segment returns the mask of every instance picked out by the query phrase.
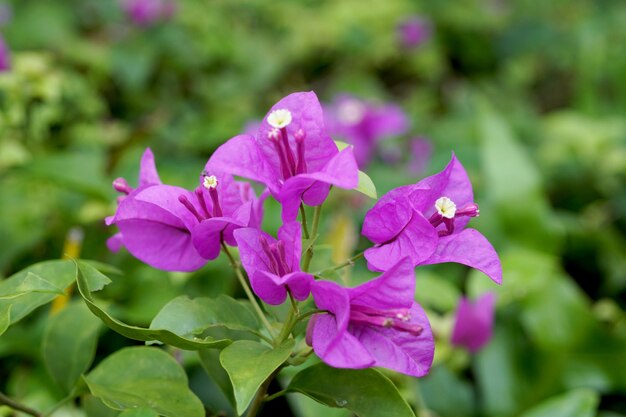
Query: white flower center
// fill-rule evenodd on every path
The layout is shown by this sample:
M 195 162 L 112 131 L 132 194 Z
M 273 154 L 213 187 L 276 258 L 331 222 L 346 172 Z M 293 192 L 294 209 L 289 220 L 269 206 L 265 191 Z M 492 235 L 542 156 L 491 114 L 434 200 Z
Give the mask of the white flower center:
M 435 207 L 438 213 L 442 216 L 446 218 L 451 219 L 455 217 L 457 207 L 455 203 L 447 197 L 442 197 L 437 199 L 435 203 Z
M 218 185 L 218 179 L 213 175 L 209 176 L 205 176 L 204 178 L 203 185 L 206 189 L 215 189 Z
M 341 122 L 348 125 L 353 125 L 357 124 L 362 121 L 364 117 L 366 112 L 366 108 L 360 101 L 356 100 L 349 100 L 344 102 L 339 106 L 338 113 L 338 117 Z
M 290 111 L 286 109 L 278 109 L 273 111 L 269 114 L 267 118 L 267 122 L 274 128 L 279 129 L 286 127 L 291 123 L 292 119 L 292 115 Z

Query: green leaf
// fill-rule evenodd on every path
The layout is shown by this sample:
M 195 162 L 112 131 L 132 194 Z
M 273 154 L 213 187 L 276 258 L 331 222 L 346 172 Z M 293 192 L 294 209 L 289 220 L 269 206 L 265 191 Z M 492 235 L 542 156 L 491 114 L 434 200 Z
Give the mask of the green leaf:
M 188 387 L 188 379 L 184 370 L 173 357 L 160 349 L 151 347 L 129 347 L 118 351 L 105 359 L 91 372 L 84 378 L 93 395 L 101 399 L 105 404 L 114 409 L 121 410 L 139 408 L 148 408 L 163 416 L 170 417 L 203 417 L 205 414 L 203 405 Z
M 335 143 L 339 151 L 341 151 L 351 145 L 343 141 L 334 140 Z
M 221 364 L 219 358 L 221 352 L 215 349 L 202 349 L 198 351 L 202 366 L 211 379 L 215 382 L 234 409 L 236 405 L 232 384 L 228 375 L 228 374 Z
M 440 365 L 432 369 L 427 377 L 417 383 L 416 389 L 421 389 L 422 395 L 428 409 L 434 411 L 441 416 L 467 417 L 475 415 L 475 394 L 470 384 L 452 372 L 446 366 Z
M 292 392 L 299 392 L 331 407 L 347 408 L 360 417 L 414 417 L 414 413 L 390 380 L 375 369 L 362 369 L 358 370 L 333 368 L 321 363 L 307 368 L 297 374 L 286 389 Z
M 62 290 L 43 278 L 31 272 L 28 272 L 24 278 L 13 290 L 13 292 L 9 293 L 0 294 L 0 300 L 9 300 L 17 298 L 23 295 L 35 292 L 36 293 L 46 293 L 60 295 L 64 294 Z
M 32 265 L 25 269 L 0 282 L 0 330 L 6 325 L 7 327 L 16 323 L 37 308 L 50 302 L 75 280 L 75 267 L 71 261 L 63 260 L 42 262 Z
M 588 389 L 581 389 L 572 391 L 566 393 L 549 399 L 543 402 L 520 415 L 520 417 L 593 417 L 596 415 L 599 398 L 597 393 Z
M 94 359 L 98 336 L 98 331 L 101 325 L 100 321 L 91 313 L 83 303 L 73 303 L 50 318 L 43 338 L 42 351 L 44 362 L 53 379 L 65 393 L 69 393 L 81 376 L 89 367 Z
M 234 391 L 237 411 L 240 416 L 247 408 L 262 383 L 282 364 L 288 359 L 295 343 L 293 339 L 289 339 L 281 345 L 274 349 L 260 343 L 252 341 L 237 341 L 223 350 L 220 356 L 220 361 L 230 378 Z
M 5 305 L 0 305 L 0 335 L 2 335 L 8 328 L 10 324 L 11 312 L 12 305 L 10 304 L 3 304 Z
M 154 411 L 148 408 L 137 408 L 135 409 L 128 409 L 122 412 L 119 416 L 120 417 L 159 417 L 159 415 Z
M 209 336 L 202 338 L 197 337 L 189 338 L 181 336 L 167 329 L 149 329 L 128 325 L 112 317 L 102 309 L 96 305 L 91 295 L 91 291 L 97 291 L 103 288 L 110 280 L 98 271 L 92 266 L 83 262 L 79 262 L 76 272 L 76 279 L 79 292 L 90 310 L 103 321 L 106 326 L 120 334 L 130 339 L 149 342 L 150 341 L 157 341 L 186 350 L 195 350 L 203 348 L 221 348 L 230 344 L 231 340 L 223 338 L 221 339 L 215 339 Z
M 260 323 L 256 315 L 249 309 L 246 301 L 239 301 L 225 295 L 221 295 L 214 299 L 206 297 L 193 299 L 183 296 L 177 297 L 166 304 L 153 320 L 150 326 L 151 329 L 165 329 L 181 336 L 191 338 L 201 334 L 210 327 L 225 327 L 232 330 L 248 331 L 255 332 L 260 328 Z
M 365 173 L 359 170 L 358 173 L 358 185 L 355 190 L 373 199 L 377 199 L 377 193 L 376 188 L 373 182 L 369 176 Z

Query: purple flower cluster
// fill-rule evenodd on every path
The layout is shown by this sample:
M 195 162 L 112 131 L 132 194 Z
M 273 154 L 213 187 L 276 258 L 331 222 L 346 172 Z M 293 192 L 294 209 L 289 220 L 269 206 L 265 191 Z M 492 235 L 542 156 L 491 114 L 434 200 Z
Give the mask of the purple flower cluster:
M 216 257 L 226 245 L 238 246 L 241 261 L 255 294 L 267 304 L 280 305 L 289 296 L 301 302 L 311 295 L 319 311 L 309 321 L 307 341 L 322 360 L 331 366 L 345 368 L 385 367 L 411 376 L 423 376 L 429 371 L 434 355 L 433 335 L 425 311 L 414 301 L 415 283 L 414 268 L 419 265 L 447 262 L 457 262 L 479 269 L 500 284 L 502 279 L 500 261 L 490 243 L 476 230 L 465 228 L 470 218 L 479 215 L 478 207 L 473 201 L 472 188 L 465 170 L 455 156 L 444 170 L 415 184 L 398 188 L 383 196 L 366 215 L 362 233 L 375 244 L 365 252 L 369 269 L 383 272 L 379 277 L 354 288 L 345 288 L 333 281 L 319 280 L 300 266 L 303 249 L 302 226 L 297 220 L 298 209 L 304 205 L 319 206 L 324 202 L 332 186 L 349 189 L 357 187 L 358 170 L 352 146 L 339 151 L 326 129 L 321 105 L 313 92 L 293 93 L 274 104 L 254 133 L 236 136 L 219 147 L 206 163 L 197 188 L 190 190 L 161 183 L 151 150 L 146 150 L 141 161 L 138 188 L 132 188 L 121 178 L 114 181 L 114 188 L 122 193 L 116 213 L 106 223 L 118 225 L 119 232 L 109 240 L 109 247 L 115 251 L 124 245 L 136 258 L 164 270 L 193 271 Z M 269 194 L 281 204 L 283 224 L 275 238 L 260 229 L 264 200 Z M 455 333 L 455 343 L 471 343 L 470 350 L 484 342 L 483 315 L 467 315 L 470 325 L 461 325 Z M 261 183 L 266 188 L 258 199 L 250 183 L 235 181 L 233 175 Z M 478 341 L 467 341 L 477 332 L 481 333 Z
M 420 16 L 413 16 L 399 23 L 397 29 L 399 41 L 403 47 L 411 49 L 420 46 L 430 38 L 432 33 L 432 29 L 430 21 Z
M 170 19 L 174 14 L 176 10 L 176 3 L 172 0 L 122 0 L 121 5 L 123 10 L 126 15 L 136 26 L 143 27 L 148 27 L 160 22 Z
M 403 110 L 396 104 L 375 104 L 350 95 L 340 95 L 332 103 L 325 107 L 325 120 L 331 134 L 354 145 L 354 152 L 358 165 L 362 168 L 366 167 L 371 161 L 378 142 L 386 138 L 405 134 L 409 128 L 409 120 Z
M 8 71 L 11 67 L 10 52 L 2 36 L 0 34 L 0 72 Z

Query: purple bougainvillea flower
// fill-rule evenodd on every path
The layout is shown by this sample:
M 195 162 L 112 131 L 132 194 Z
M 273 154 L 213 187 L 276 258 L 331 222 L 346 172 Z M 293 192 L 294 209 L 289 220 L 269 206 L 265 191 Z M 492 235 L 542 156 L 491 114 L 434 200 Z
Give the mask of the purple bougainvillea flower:
M 159 22 L 164 21 L 172 17 L 176 9 L 176 3 L 172 0 L 122 0 L 122 8 L 129 19 L 136 25 L 142 27 L 147 27 Z
M 141 165 L 139 187 L 135 189 L 130 188 L 125 180 L 117 179 L 114 183 L 114 189 L 128 195 L 122 198 L 114 216 L 107 218 L 107 225 L 116 224 L 121 232 L 109 240 L 109 248 L 116 251 L 123 244 L 133 256 L 154 267 L 165 270 L 178 271 L 193 271 L 204 265 L 207 260 L 215 259 L 219 254 L 221 242 L 236 246 L 233 234 L 234 229 L 241 227 L 259 227 L 262 216 L 262 204 L 265 194 L 258 200 L 249 184 L 236 182 L 227 174 L 221 174 L 219 181 L 216 176 L 203 174 L 201 178 L 201 185 L 192 192 L 180 187 L 161 184 L 155 168 L 152 153 L 148 149 L 144 154 Z
M 464 297 L 461 298 L 456 313 L 454 326 L 451 341 L 454 346 L 461 346 L 467 348 L 470 352 L 475 353 L 488 343 L 492 336 L 495 311 L 495 304 L 496 296 L 492 293 L 485 293 L 474 302 L 470 301 Z
M 332 135 L 345 140 L 349 143 L 354 145 L 354 151 L 357 162 L 360 167 L 366 167 L 371 160 L 377 144 L 381 139 L 404 134 L 408 131 L 409 123 L 407 116 L 401 108 L 394 104 L 377 105 L 349 95 L 343 95 L 336 98 L 333 103 L 325 108 L 326 123 L 329 131 Z
M 409 259 L 405 258 L 377 278 L 355 288 L 344 288 L 333 282 L 327 281 L 316 281 L 312 287 L 312 293 L 317 307 L 328 312 L 316 315 L 311 319 L 307 333 L 307 341 L 313 348 L 315 352 L 324 362 L 333 367 L 358 369 L 376 366 L 387 368 L 409 375 L 419 377 L 427 374 L 431 366 L 434 353 L 434 342 L 428 319 L 422 308 L 414 301 L 415 281 L 413 267 Z
M 296 219 L 299 205 L 303 202 L 314 207 L 323 203 L 332 185 L 342 188 L 352 189 L 358 185 L 358 171 L 351 146 L 340 152 L 331 138 L 325 130 L 322 109 L 314 92 L 304 92 L 289 95 L 274 105 L 263 121 L 255 137 L 251 135 L 241 135 L 234 137 L 218 148 L 207 163 L 206 169 L 227 172 L 266 184 L 272 194 L 283 206 L 282 220 L 286 222 Z
M 399 42 L 400 40 L 401 45 L 407 48 L 416 48 L 425 42 L 430 38 L 432 31 L 431 22 L 424 18 L 417 16 L 413 16 L 403 21 L 397 27 Z
M 301 250 L 301 226 L 296 220 L 285 224 L 278 230 L 278 240 L 259 230 L 251 228 L 243 228 L 235 231 L 234 235 L 238 245 L 242 264 L 248 275 L 253 289 L 258 296 L 268 304 L 277 305 L 285 301 L 288 289 L 296 300 L 302 301 L 308 297 L 313 279 L 312 275 L 301 271 L 300 266 Z
M 0 72 L 8 71 L 9 70 L 11 66 L 10 57 L 10 52 L 4 40 L 0 34 Z
M 465 228 L 470 219 L 479 215 L 479 208 L 473 201 L 473 190 L 466 171 L 454 155 L 444 170 L 415 184 L 397 188 L 384 195 L 366 215 L 361 233 L 377 245 L 364 252 L 369 267 L 374 270 L 385 271 L 405 256 L 409 256 L 414 266 L 420 265 L 453 262 L 464 264 L 482 271 L 498 284 L 502 283 L 502 270 L 499 258 L 493 247 L 484 236 L 474 229 Z

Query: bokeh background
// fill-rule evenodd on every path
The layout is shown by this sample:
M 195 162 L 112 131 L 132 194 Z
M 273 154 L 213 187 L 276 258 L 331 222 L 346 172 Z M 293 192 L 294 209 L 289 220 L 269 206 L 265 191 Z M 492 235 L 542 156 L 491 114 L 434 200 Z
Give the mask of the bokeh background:
M 110 253 L 104 242 L 114 232 L 104 226 L 103 218 L 114 213 L 116 195 L 110 182 L 121 175 L 134 185 L 140 155 L 147 146 L 153 150 L 163 181 L 191 188 L 208 157 L 219 144 L 253 126 L 278 99 L 294 91 L 314 90 L 326 105 L 348 95 L 378 108 L 397 104 L 406 115 L 408 126 L 370 141 L 372 152 L 362 167 L 376 183 L 378 195 L 441 170 L 454 151 L 469 172 L 482 215 L 471 223 L 488 237 L 502 257 L 505 285 L 498 287 L 480 273 L 456 264 L 417 268 L 417 299 L 428 309 L 437 337 L 437 360 L 430 375 L 418 381 L 389 374 L 422 416 L 626 417 L 626 11 L 623 0 L 440 0 L 436 1 L 310 0 L 196 0 L 121 2 L 114 0 L 14 0 L 0 4 L 0 235 L 0 277 L 6 277 L 35 262 L 62 257 L 68 236 L 82 235 L 80 256 L 119 266 L 125 273 L 103 292 L 119 319 L 146 326 L 164 304 L 179 294 L 210 296 L 240 291 L 222 259 L 192 274 L 162 272 L 143 265 L 124 252 Z M 44 307 L 0 337 L 0 390 L 42 409 L 61 398 L 41 361 L 41 338 L 50 310 Z M 324 242 L 316 254 L 316 263 L 340 262 L 370 244 L 359 236 L 361 220 L 374 201 L 338 192 L 324 208 Z M 449 345 L 450 329 L 460 294 L 475 298 L 488 291 L 498 294 L 495 333 L 491 343 L 474 355 Z M 231 415 L 233 410 L 193 357 L 185 358 L 192 385 L 212 415 Z M 296 395 L 267 407 L 264 415 L 347 416 L 346 410 L 321 411 L 313 402 Z M 60 411 L 58 415 L 114 416 L 90 398 Z M 104 329 L 98 345 L 97 359 L 132 342 Z M 370 276 L 361 264 L 340 278 L 351 284 Z M 266 210 L 269 230 L 278 228 L 278 207 L 270 202 Z

